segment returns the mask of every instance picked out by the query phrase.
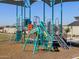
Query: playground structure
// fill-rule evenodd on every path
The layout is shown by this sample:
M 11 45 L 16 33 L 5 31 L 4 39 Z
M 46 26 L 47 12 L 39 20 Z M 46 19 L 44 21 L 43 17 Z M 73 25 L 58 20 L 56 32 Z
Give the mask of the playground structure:
M 62 0 L 60 1 L 61 3 L 61 12 L 60 10 L 61 14 L 60 28 L 60 32 L 59 35 L 55 35 L 55 34 L 54 30 L 55 32 L 54 27 L 55 29 L 54 22 L 54 4 L 56 4 L 60 2 L 58 0 L 56 1 L 54 0 L 50 1 L 48 0 L 49 1 L 46 0 L 44 0 L 43 8 L 44 6 L 43 10 L 44 14 L 43 12 L 43 21 L 40 21 L 40 23 L 38 27 L 35 23 L 32 27 L 32 25 L 31 21 L 32 23 L 31 18 L 31 4 L 37 0 L 32 1 L 32 0 L 28 2 L 30 2 L 32 3 L 29 3 L 29 6 L 26 0 L 22 1 L 20 1 L 20 2 L 22 2 L 24 3 L 22 5 L 17 3 L 19 3 L 19 2 L 19 1 L 18 0 L 16 3 L 17 7 L 16 5 L 16 19 L 17 17 L 16 23 L 17 21 L 16 26 L 17 30 L 16 35 L 16 42 L 21 41 L 22 40 L 22 36 L 24 36 L 23 41 L 24 39 L 24 47 L 23 45 L 24 49 L 25 49 L 25 48 L 28 43 L 30 39 L 30 35 L 35 34 L 35 37 L 33 38 L 34 40 L 33 39 L 34 46 L 33 53 L 34 53 L 38 50 L 38 46 L 42 45 L 41 46 L 45 49 L 49 49 L 47 50 L 54 48 L 55 47 L 54 44 L 55 40 L 58 42 L 61 47 L 69 49 L 68 48 L 68 47 L 66 43 L 62 38 L 62 33 L 63 35 L 62 30 L 62 3 L 63 1 Z M 45 2 L 52 7 L 52 34 L 49 34 L 45 26 Z M 18 10 L 18 5 L 20 5 L 22 6 L 21 9 L 21 18 L 19 18 L 19 17 L 18 13 L 19 15 Z M 26 13 L 25 15 L 26 11 L 26 8 L 29 8 L 29 19 L 26 19 Z M 27 38 L 26 36 L 26 29 L 27 31 L 29 27 L 29 32 L 28 30 L 29 33 Z M 48 4 L 48 1 L 50 2 Z M 71 0 L 74 1 L 76 0 Z M 64 0 L 66 1 L 68 0 Z M 27 3 L 27 7 L 26 5 Z M 42 36 L 44 37 L 41 37 Z
M 21 10 L 21 17 L 19 20 L 18 16 L 19 18 L 18 14 L 19 16 L 18 9 L 18 5 L 16 5 L 16 16 L 17 20 L 16 23 L 17 21 L 16 26 L 17 30 L 16 35 L 16 42 L 21 41 L 25 42 L 24 43 L 23 49 L 24 48 L 25 49 L 27 45 L 27 44 L 31 43 L 29 44 L 33 44 L 34 48 L 33 50 L 33 54 L 37 52 L 39 50 L 39 46 L 41 46 L 43 49 L 48 50 L 52 50 L 52 49 L 56 51 L 58 51 L 58 47 L 57 44 L 58 42 L 60 46 L 67 49 L 69 48 L 66 42 L 63 40 L 62 35 L 62 0 L 61 3 L 61 15 L 60 28 L 59 33 L 60 34 L 56 35 L 55 30 L 54 15 L 54 7 L 55 1 L 51 1 L 50 3 L 52 8 L 52 34 L 49 34 L 48 30 L 46 29 L 45 22 L 45 1 L 43 4 L 43 21 L 35 20 L 34 24 L 32 24 L 31 17 L 31 5 L 30 0 L 28 4 L 28 1 L 24 1 L 25 4 L 24 7 L 22 5 Z M 25 15 L 26 11 L 26 7 L 30 8 L 29 9 L 29 17 L 30 18 L 26 19 L 26 13 Z M 34 38 L 29 37 L 32 35 L 34 35 Z M 37 21 L 39 21 L 39 23 L 37 26 Z M 26 30 L 28 32 L 26 35 Z M 27 3 L 27 7 L 26 5 Z M 36 18 L 38 18 L 37 16 Z M 26 36 L 27 34 L 27 38 Z M 31 40 L 32 39 L 34 40 Z

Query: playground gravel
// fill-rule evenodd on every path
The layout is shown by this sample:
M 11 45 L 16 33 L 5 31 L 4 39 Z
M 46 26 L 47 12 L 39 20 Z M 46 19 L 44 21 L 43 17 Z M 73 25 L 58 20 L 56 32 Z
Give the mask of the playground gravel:
M 22 45 L 23 44 L 17 43 L 3 42 L 4 43 L 0 42 L 0 59 L 72 59 L 76 57 L 79 57 L 79 47 L 70 47 L 70 49 L 68 50 L 64 50 L 63 48 L 59 48 L 60 51 L 58 52 L 42 51 L 41 49 L 37 54 L 33 54 L 32 52 L 33 46 L 32 45 L 28 45 L 25 50 L 23 50 Z

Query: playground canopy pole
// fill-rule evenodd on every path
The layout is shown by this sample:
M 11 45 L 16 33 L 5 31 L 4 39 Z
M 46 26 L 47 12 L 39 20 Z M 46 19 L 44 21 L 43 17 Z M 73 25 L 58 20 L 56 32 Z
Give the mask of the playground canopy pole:
M 26 8 L 29 7 L 30 7 L 28 3 L 29 0 L 24 0 L 24 18 L 26 18 Z M 30 19 L 30 14 L 29 16 Z M 28 12 L 30 13 L 30 11 Z M 30 2 L 29 1 L 29 3 L 30 3 Z M 26 6 L 26 4 L 27 4 L 27 5 Z M 30 10 L 30 9 L 29 8 L 29 10 Z
M 55 0 L 51 0 L 52 4 L 52 39 L 54 39 L 54 8 Z
M 24 23 L 23 25 L 23 17 L 24 19 L 23 12 L 23 6 L 21 6 L 21 27 L 22 25 L 21 32 L 23 28 Z
M 16 7 L 16 29 L 18 29 L 18 6 L 17 4 Z M 18 4 L 18 0 L 17 3 Z
M 21 16 L 23 20 L 23 6 L 21 6 Z
M 25 0 L 24 1 L 24 20 L 26 17 L 26 9 Z
M 25 30 L 25 21 L 24 23 L 26 16 L 26 5 L 25 4 L 26 0 L 24 0 L 24 19 L 23 23 L 24 29 L 23 27 L 24 33 L 24 42 L 25 40 L 26 33 Z
M 30 6 L 29 4 L 29 18 L 31 21 L 31 3 L 30 2 L 32 1 L 30 0 L 29 2 Z
M 24 0 L 24 20 L 26 17 L 26 2 L 25 4 L 26 0 Z
M 63 15 L 63 11 L 62 8 L 63 10 L 63 5 L 62 4 L 63 0 L 61 0 L 61 15 L 60 26 L 60 34 L 62 38 L 62 15 L 63 17 L 62 13 Z
M 43 2 L 43 21 L 45 24 L 45 2 Z

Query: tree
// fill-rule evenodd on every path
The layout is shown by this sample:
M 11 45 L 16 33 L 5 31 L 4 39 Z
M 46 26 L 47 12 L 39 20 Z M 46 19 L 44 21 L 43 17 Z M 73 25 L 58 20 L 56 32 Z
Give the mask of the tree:
M 65 30 L 66 33 L 70 32 L 70 30 L 71 29 L 67 28 Z

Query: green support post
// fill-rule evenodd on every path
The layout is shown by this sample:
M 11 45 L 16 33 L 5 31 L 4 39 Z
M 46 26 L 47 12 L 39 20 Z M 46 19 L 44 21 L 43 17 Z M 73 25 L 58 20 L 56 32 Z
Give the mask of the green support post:
M 29 10 L 29 18 L 31 21 L 31 2 L 30 4 L 31 0 L 30 0 L 29 3 L 30 3 Z
M 31 18 L 31 9 L 28 3 L 28 0 L 24 0 L 24 19 L 26 19 L 26 8 L 29 7 L 29 18 Z M 25 31 L 24 32 L 24 42 L 25 40 L 25 35 L 26 35 Z M 25 22 L 23 20 L 24 24 L 23 23 L 24 26 L 24 30 L 25 30 Z M 30 1 L 29 2 L 30 4 Z M 27 4 L 27 5 L 26 6 L 26 4 Z
M 45 2 L 43 2 L 43 21 L 45 24 Z
M 25 0 L 24 1 L 24 20 L 26 17 L 26 9 Z
M 23 6 L 21 6 L 21 17 L 23 20 Z
M 21 6 L 21 32 L 23 28 L 23 6 Z
M 62 4 L 63 0 L 61 0 L 61 15 L 60 26 L 60 35 L 62 38 L 62 19 L 63 9 L 62 11 L 63 7 Z
M 16 7 L 16 29 L 17 29 L 16 33 L 16 37 L 15 41 L 17 42 L 17 36 L 18 32 L 17 34 L 18 28 L 18 6 L 17 4 Z M 18 0 L 17 3 L 18 4 Z
M 55 0 L 52 0 L 52 41 L 54 41 L 54 33 L 55 35 L 54 30 L 54 8 Z M 53 45 L 53 42 L 52 43 Z
M 26 16 L 26 8 L 25 1 L 27 0 L 24 0 L 24 17 L 23 21 L 24 31 L 24 41 L 25 43 L 25 38 L 26 34 L 25 29 L 25 21 L 24 23 Z
M 29 8 L 29 19 L 31 19 L 31 5 Z
M 16 5 L 16 29 L 18 29 L 18 5 Z M 18 4 L 18 1 L 17 2 Z

